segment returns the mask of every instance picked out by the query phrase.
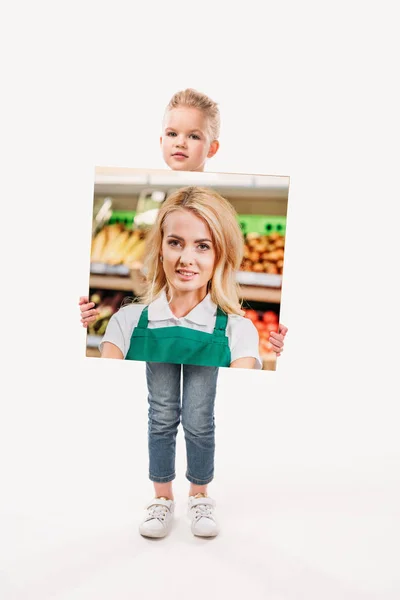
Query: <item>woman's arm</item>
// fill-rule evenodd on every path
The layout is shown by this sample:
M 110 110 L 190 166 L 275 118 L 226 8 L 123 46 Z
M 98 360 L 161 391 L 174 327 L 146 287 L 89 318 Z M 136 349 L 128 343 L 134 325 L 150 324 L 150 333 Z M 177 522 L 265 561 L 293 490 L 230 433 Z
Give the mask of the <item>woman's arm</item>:
M 252 369 L 254 368 L 256 363 L 256 359 L 252 357 L 244 357 L 235 360 L 230 364 L 230 368 L 243 368 Z
M 102 358 L 123 359 L 124 359 L 123 353 L 121 351 L 117 346 L 110 342 L 104 342 L 102 346 L 101 357 Z

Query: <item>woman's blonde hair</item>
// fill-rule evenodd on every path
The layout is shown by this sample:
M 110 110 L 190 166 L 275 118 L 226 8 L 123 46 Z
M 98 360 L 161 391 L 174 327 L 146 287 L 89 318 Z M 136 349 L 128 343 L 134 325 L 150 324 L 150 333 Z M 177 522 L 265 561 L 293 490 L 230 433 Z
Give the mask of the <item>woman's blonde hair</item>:
M 175 108 L 184 106 L 201 110 L 208 119 L 209 127 L 209 134 L 211 141 L 218 139 L 220 134 L 220 115 L 218 105 L 206 95 L 191 88 L 187 88 L 174 94 L 166 108 L 164 118 L 167 112 Z
M 215 251 L 215 259 L 213 275 L 208 285 L 208 290 L 214 303 L 218 305 L 225 313 L 232 314 L 244 315 L 239 298 L 240 288 L 236 281 L 236 273 L 240 267 L 244 250 L 244 241 L 242 233 L 237 221 L 237 213 L 229 202 L 213 190 L 194 186 L 182 188 L 172 193 L 163 203 L 158 213 L 156 221 L 146 237 L 145 267 L 147 268 L 147 291 L 138 299 L 147 305 L 154 300 L 164 291 L 171 294 L 166 276 L 160 260 L 163 238 L 165 219 L 173 212 L 181 210 L 187 210 L 192 212 L 206 223 L 210 231 Z

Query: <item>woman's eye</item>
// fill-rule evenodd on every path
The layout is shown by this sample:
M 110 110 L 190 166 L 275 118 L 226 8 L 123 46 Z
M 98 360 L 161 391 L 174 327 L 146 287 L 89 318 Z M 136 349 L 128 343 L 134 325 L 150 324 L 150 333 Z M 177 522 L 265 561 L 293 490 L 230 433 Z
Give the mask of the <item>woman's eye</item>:
M 210 248 L 208 244 L 199 244 L 199 246 L 198 247 L 203 250 L 208 250 Z
M 168 245 L 173 246 L 179 245 L 180 242 L 177 240 L 170 240 L 168 243 Z

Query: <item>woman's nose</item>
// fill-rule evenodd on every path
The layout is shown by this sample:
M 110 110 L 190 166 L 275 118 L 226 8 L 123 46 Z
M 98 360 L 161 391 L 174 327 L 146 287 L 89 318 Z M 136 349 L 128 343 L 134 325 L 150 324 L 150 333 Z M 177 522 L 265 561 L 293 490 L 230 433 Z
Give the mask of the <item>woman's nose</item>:
M 192 251 L 188 248 L 186 248 L 181 251 L 180 260 L 179 258 L 181 264 L 193 264 L 193 258 L 191 252 Z

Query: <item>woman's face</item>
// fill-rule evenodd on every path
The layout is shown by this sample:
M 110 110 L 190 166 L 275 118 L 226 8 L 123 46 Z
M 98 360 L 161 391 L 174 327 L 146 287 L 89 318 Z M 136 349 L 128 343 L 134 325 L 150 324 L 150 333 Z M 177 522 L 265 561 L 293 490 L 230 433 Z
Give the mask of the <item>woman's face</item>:
M 169 213 L 164 222 L 163 239 L 161 253 L 163 260 L 162 264 L 170 286 L 179 291 L 198 291 L 206 295 L 208 282 L 213 276 L 216 254 L 210 230 L 207 224 L 190 210 L 182 209 Z

